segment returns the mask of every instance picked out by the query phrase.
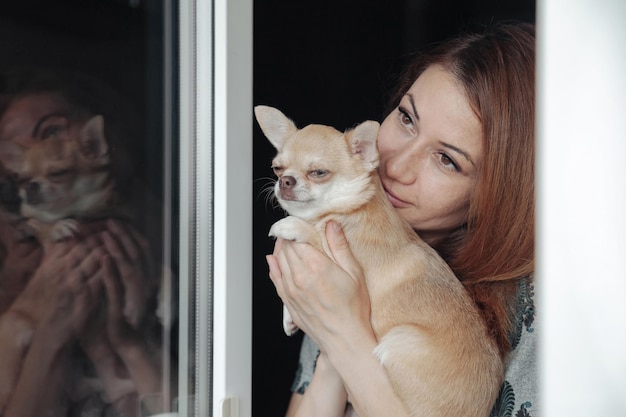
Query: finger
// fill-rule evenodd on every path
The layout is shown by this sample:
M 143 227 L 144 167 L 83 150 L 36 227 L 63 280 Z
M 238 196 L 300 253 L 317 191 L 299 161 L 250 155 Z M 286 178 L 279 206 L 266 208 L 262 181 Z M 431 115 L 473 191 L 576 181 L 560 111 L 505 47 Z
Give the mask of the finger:
M 124 296 L 124 305 L 123 310 L 124 314 L 130 323 L 134 326 L 138 326 L 145 311 L 146 301 L 150 294 L 150 290 L 146 285 L 145 277 L 146 269 L 145 260 L 141 255 L 142 251 L 139 247 L 135 246 L 134 240 L 122 229 L 116 229 L 119 225 L 112 221 L 111 227 L 115 230 L 103 232 L 102 237 L 106 247 L 112 258 L 112 264 L 116 267 Z
M 60 258 L 64 258 L 67 267 L 70 269 L 74 268 L 81 264 L 92 252 L 102 245 L 102 242 L 100 238 L 96 236 L 91 236 L 80 241 L 72 240 L 65 240 L 54 244 L 50 256 L 54 256 Z
M 93 279 L 98 273 L 101 267 L 101 263 L 100 260 L 104 253 L 103 247 L 98 247 L 93 249 L 88 253 L 81 251 L 84 255 L 81 259 L 77 261 L 70 271 L 68 281 L 78 284 L 83 284 L 89 280 Z
M 282 239 L 277 239 L 275 244 L 273 254 L 275 255 L 280 252 L 281 249 L 283 245 L 284 240 Z
M 92 221 L 81 221 L 79 231 L 79 235 L 85 237 L 94 234 L 96 234 L 101 231 L 106 229 L 106 222 L 102 220 L 94 220 Z
M 123 281 L 125 286 L 141 285 L 139 282 L 134 283 L 144 272 L 144 266 L 143 262 L 136 255 L 132 255 L 136 257 L 129 257 L 127 252 L 126 252 L 124 243 L 108 231 L 102 232 L 102 239 L 109 254 L 111 255 Z
M 277 259 L 275 255 L 266 255 L 266 260 L 268 264 L 269 270 L 269 276 L 271 280 L 275 287 L 278 294 L 282 298 L 281 294 L 283 290 L 282 277 L 282 273 Z
M 119 318 L 123 315 L 122 311 L 123 301 L 123 290 L 116 270 L 110 256 L 106 255 L 102 257 L 103 271 L 103 282 L 108 304 L 108 313 L 111 318 Z
M 350 248 L 349 244 L 341 227 L 336 221 L 329 221 L 326 225 L 325 232 L 330 252 L 333 259 L 340 267 L 348 272 L 352 276 L 360 276 L 359 272 L 360 266 L 356 260 Z
M 142 250 L 144 245 L 148 245 L 144 242 L 143 244 L 137 241 L 135 235 L 127 230 L 118 222 L 110 219 L 107 224 L 109 235 L 116 243 L 120 252 L 124 254 L 129 259 L 139 259 L 142 255 Z

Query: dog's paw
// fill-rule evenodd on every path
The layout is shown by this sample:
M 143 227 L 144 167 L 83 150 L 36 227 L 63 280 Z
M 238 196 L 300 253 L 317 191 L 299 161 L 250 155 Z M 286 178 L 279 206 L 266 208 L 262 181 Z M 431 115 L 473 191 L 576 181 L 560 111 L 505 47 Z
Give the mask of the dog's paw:
M 298 328 L 293 321 L 290 313 L 285 305 L 283 305 L 283 327 L 284 331 L 287 336 L 291 336 L 295 334 L 298 330 Z
M 299 242 L 309 243 L 317 234 L 316 230 L 307 222 L 297 217 L 289 216 L 282 219 L 273 224 L 269 232 L 269 236 L 272 237 Z
M 62 219 L 56 222 L 50 231 L 50 237 L 53 242 L 58 242 L 65 239 L 70 238 L 78 234 L 79 228 L 79 224 L 77 220 L 71 219 Z
M 21 221 L 15 226 L 13 238 L 15 242 L 22 242 L 30 239 L 34 237 L 37 237 L 38 233 L 38 229 L 31 223 L 27 221 Z

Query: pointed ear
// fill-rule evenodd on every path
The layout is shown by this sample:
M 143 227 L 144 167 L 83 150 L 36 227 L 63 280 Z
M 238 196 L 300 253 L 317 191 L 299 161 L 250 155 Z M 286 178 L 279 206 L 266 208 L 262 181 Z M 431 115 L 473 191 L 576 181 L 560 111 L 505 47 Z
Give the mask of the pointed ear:
M 8 170 L 19 174 L 22 170 L 23 160 L 25 149 L 9 140 L 2 140 L 0 143 L 0 160 L 2 164 Z
M 353 153 L 359 155 L 367 169 L 372 170 L 378 167 L 379 157 L 377 147 L 377 141 L 378 131 L 380 126 L 378 122 L 372 121 L 365 121 L 350 131 L 348 132 L 351 149 Z
M 286 138 L 298 130 L 295 124 L 279 110 L 268 106 L 259 105 L 254 108 L 255 115 L 260 127 L 265 135 L 276 149 L 280 150 L 285 142 Z
M 84 156 L 90 159 L 106 158 L 108 155 L 108 145 L 104 133 L 104 119 L 102 115 L 97 115 L 88 120 L 81 130 L 79 137 L 79 142 L 81 151 Z

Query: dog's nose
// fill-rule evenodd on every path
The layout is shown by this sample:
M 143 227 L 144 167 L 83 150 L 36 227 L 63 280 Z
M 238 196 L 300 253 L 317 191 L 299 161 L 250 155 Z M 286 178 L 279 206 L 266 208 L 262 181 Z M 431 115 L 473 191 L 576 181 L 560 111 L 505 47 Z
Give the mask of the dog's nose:
M 27 184 L 25 188 L 26 195 L 26 199 L 27 203 L 32 204 L 38 204 L 41 202 L 40 185 L 38 182 L 32 181 Z
M 290 190 L 294 188 L 296 184 L 296 180 L 294 177 L 290 176 L 284 176 L 279 179 L 280 188 L 283 190 Z

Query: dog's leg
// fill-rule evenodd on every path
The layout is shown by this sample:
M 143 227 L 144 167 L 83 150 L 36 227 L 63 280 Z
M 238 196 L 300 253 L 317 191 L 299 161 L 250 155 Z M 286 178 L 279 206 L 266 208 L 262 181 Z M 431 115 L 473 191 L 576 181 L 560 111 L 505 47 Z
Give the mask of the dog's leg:
M 295 334 L 298 330 L 298 328 L 293 321 L 292 317 L 289 311 L 285 305 L 283 305 L 283 328 L 286 335 L 291 336 Z
M 319 232 L 309 223 L 297 217 L 289 216 L 274 223 L 270 229 L 269 236 L 294 241 L 301 243 L 308 243 L 310 244 L 319 250 L 324 251 L 322 240 Z
M 273 237 L 304 243 L 309 243 L 319 250 L 323 250 L 321 237 L 319 233 L 312 225 L 301 219 L 293 216 L 289 216 L 276 222 L 270 229 L 269 235 Z M 298 329 L 292 319 L 291 315 L 286 306 L 283 306 L 283 328 L 286 334 L 290 336 L 296 333 Z

